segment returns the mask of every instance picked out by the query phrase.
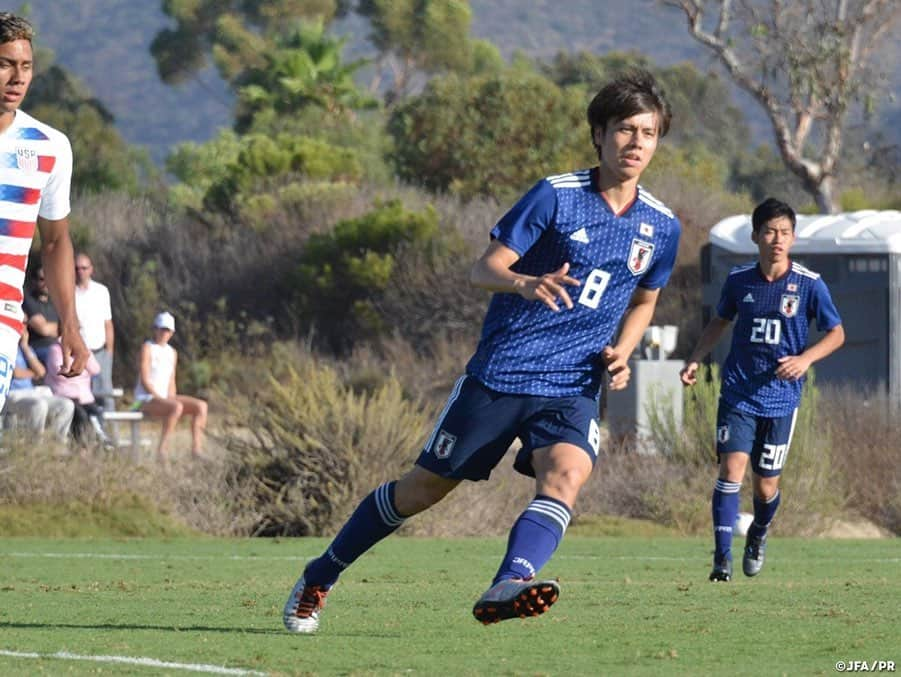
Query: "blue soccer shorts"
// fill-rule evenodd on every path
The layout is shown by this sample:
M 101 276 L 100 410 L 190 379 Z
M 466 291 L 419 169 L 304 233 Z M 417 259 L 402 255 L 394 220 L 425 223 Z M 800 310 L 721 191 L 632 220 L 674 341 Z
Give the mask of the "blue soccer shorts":
M 739 410 L 720 400 L 717 414 L 716 443 L 717 457 L 725 453 L 741 452 L 750 454 L 752 470 L 756 474 L 763 477 L 772 477 L 780 475 L 787 457 L 797 415 L 797 409 L 785 416 L 773 418 L 753 415 Z
M 493 391 L 471 376 L 463 376 L 457 382 L 416 464 L 441 476 L 453 479 L 482 480 L 488 478 L 515 439 L 519 438 L 523 445 L 516 458 L 514 468 L 520 473 L 534 477 L 531 459 L 533 450 L 564 442 L 580 447 L 596 462 L 600 440 L 597 399 L 584 396 L 558 398 L 508 394 Z

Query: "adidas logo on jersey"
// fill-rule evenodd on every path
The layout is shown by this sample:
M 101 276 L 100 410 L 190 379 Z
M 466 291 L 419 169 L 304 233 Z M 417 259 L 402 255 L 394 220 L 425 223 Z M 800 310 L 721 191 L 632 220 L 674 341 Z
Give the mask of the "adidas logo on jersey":
M 583 227 L 578 230 L 571 235 L 569 239 L 582 243 L 587 244 L 590 242 L 586 229 Z
M 743 302 L 748 302 L 753 303 L 754 299 L 753 295 L 749 292 L 743 299 Z

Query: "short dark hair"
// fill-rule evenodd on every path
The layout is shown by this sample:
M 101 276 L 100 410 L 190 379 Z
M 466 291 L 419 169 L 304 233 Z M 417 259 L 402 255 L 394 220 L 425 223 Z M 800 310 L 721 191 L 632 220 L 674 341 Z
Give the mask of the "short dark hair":
M 32 42 L 34 35 L 34 31 L 30 22 L 23 18 L 8 12 L 0 12 L 0 45 L 22 39 Z
M 796 215 L 794 210 L 786 203 L 774 198 L 767 198 L 756 207 L 752 214 L 752 226 L 753 232 L 757 233 L 763 225 L 776 218 L 783 217 L 788 218 L 791 223 L 793 232 L 796 225 Z
M 595 128 L 605 129 L 610 121 L 619 121 L 637 114 L 649 112 L 657 112 L 660 137 L 665 136 L 668 131 L 672 116 L 672 111 L 664 93 L 651 73 L 644 69 L 634 68 L 617 77 L 602 88 L 588 105 L 587 118 L 593 137 Z

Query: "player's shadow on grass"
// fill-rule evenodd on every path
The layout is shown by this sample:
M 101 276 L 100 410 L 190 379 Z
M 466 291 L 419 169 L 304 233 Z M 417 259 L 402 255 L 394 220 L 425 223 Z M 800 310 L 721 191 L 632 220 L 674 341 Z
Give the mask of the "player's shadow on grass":
M 7 628 L 12 629 L 73 629 L 96 630 L 153 630 L 177 632 L 202 632 L 235 633 L 268 635 L 289 636 L 293 634 L 280 627 L 266 628 L 250 628 L 243 626 L 238 628 L 199 626 L 150 625 L 102 623 L 91 624 L 63 623 L 38 623 L 16 622 L 0 622 L 0 630 Z M 339 633 L 339 636 L 350 637 L 355 636 L 373 638 L 396 638 L 401 637 L 403 633 L 379 633 L 368 632 L 364 633 Z
M 285 630 L 277 628 L 254 628 L 242 627 L 238 628 L 198 626 L 149 625 L 133 624 L 98 623 L 94 624 L 59 623 L 0 622 L 0 628 L 19 629 L 74 629 L 97 630 L 155 630 L 179 632 L 208 632 L 231 633 L 262 634 L 282 635 L 287 634 Z

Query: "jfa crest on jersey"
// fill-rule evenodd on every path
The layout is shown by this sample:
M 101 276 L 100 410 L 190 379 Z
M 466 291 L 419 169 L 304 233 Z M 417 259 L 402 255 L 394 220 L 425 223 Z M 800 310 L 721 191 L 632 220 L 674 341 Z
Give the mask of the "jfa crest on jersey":
M 783 294 L 781 298 L 780 309 L 781 314 L 788 318 L 794 317 L 797 313 L 798 307 L 800 300 L 800 296 L 796 294 Z
M 720 396 L 731 406 L 755 415 L 775 418 L 790 414 L 799 405 L 803 380 L 786 381 L 775 378 L 779 357 L 801 354 L 807 348 L 810 322 L 815 319 L 818 331 L 825 332 L 840 324 L 841 320 L 825 284 L 818 274 L 792 261 L 789 271 L 779 279 L 771 281 L 765 280 L 757 263 L 738 267 L 732 270 L 724 284 L 717 312 L 720 317 L 735 322 L 730 352 L 723 367 L 723 384 Z
M 628 268 L 633 275 L 638 275 L 646 271 L 650 265 L 652 253 L 655 245 L 638 239 L 634 239 L 630 251 Z
M 569 275 L 580 281 L 580 286 L 567 288 L 575 307 L 555 312 L 540 302 L 528 301 L 517 294 L 503 293 L 493 295 L 483 326 L 481 340 L 466 372 L 493 390 L 508 393 L 557 397 L 581 395 L 597 396 L 603 371 L 599 356 L 612 337 L 636 288 L 656 289 L 666 285 L 674 264 L 681 226 L 671 211 L 639 186 L 634 202 L 617 216 L 596 188 L 597 168 L 549 177 L 537 183 L 500 221 L 491 232 L 492 237 L 521 256 L 511 269 L 524 275 L 540 276 L 554 271 L 569 262 Z

